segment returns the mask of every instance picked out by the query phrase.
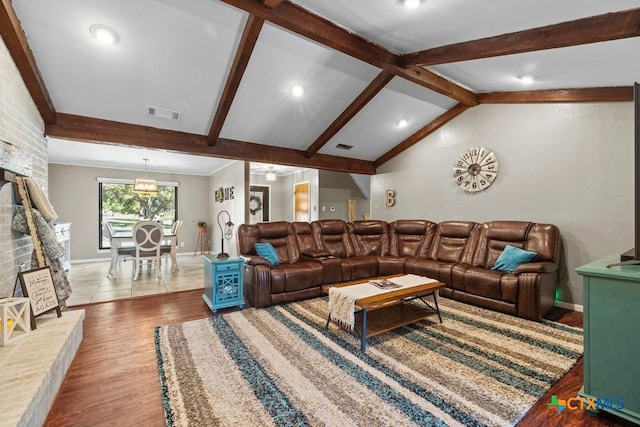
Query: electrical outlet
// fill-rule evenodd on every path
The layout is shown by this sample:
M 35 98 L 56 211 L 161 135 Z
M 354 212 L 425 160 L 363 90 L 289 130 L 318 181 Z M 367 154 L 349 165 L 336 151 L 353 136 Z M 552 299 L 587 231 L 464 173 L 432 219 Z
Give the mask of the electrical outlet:
M 180 247 L 184 247 L 184 242 L 180 242 Z

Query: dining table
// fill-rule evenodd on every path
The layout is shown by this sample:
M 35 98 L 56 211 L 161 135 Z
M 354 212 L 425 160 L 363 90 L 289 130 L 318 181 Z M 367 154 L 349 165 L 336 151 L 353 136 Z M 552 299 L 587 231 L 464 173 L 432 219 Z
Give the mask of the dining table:
M 116 231 L 111 238 L 111 262 L 109 272 L 107 277 L 112 279 L 117 276 L 118 257 L 123 252 L 123 249 L 129 249 L 131 254 L 135 255 L 135 248 L 133 240 L 133 234 L 132 230 L 125 230 L 121 231 Z M 177 235 L 170 229 L 164 229 L 163 234 L 162 247 L 170 247 L 170 256 L 172 264 L 171 271 L 176 271 L 179 269 L 176 257 Z

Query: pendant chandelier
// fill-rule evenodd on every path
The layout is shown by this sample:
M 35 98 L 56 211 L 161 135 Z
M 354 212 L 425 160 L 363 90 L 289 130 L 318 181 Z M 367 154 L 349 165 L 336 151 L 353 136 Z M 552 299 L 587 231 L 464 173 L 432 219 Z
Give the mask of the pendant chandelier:
M 265 173 L 265 177 L 267 181 L 274 181 L 277 179 L 277 175 L 275 170 L 274 169 L 272 165 Z
M 157 194 L 157 184 L 156 180 L 148 178 L 147 173 L 147 162 L 150 160 L 145 158 L 144 160 L 145 164 L 145 178 L 136 178 L 134 185 L 133 191 L 138 194 L 152 196 Z

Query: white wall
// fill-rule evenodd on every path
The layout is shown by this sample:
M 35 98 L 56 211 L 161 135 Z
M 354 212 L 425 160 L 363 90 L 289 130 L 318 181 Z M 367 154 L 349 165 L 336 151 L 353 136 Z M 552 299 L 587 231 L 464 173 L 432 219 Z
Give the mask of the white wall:
M 0 38 L 0 139 L 16 146 L 19 150 L 32 156 L 33 164 L 33 178 L 46 188 L 47 184 L 47 144 L 44 136 L 44 123 L 6 47 L 2 38 Z M 4 182 L 0 182 L 0 218 L 0 298 L 12 296 L 20 264 L 24 264 L 27 269 L 30 265 L 31 254 L 33 247 L 32 240 L 30 236 L 11 231 L 11 222 L 15 209 L 16 201 L 14 197 L 12 185 Z
M 565 104 L 481 105 L 469 110 L 381 167 L 371 181 L 371 202 L 372 218 L 390 220 L 401 218 L 424 218 L 438 222 L 445 220 L 470 220 L 480 222 L 503 219 L 553 223 L 559 227 L 564 245 L 562 268 L 567 271 L 561 283 L 561 301 L 582 305 L 582 280 L 574 268 L 610 254 L 623 252 L 633 247 L 633 177 L 633 103 Z M 457 187 L 452 178 L 453 162 L 467 149 L 475 146 L 484 146 L 494 151 L 499 161 L 499 174 L 493 186 L 481 193 L 468 194 Z M 385 207 L 386 189 L 396 190 L 396 206 Z
M 345 221 L 349 221 L 348 206 L 348 200 L 355 200 L 355 220 L 361 220 L 370 215 L 370 207 L 369 200 L 365 198 L 361 190 L 355 182 L 351 174 L 341 172 L 325 171 L 319 171 L 319 205 L 318 209 L 319 215 L 319 219 L 341 219 Z M 357 176 L 362 180 L 366 180 L 366 187 L 369 188 L 369 175 Z M 334 211 L 330 210 L 333 206 Z
M 143 173 L 134 171 L 53 164 L 49 164 L 49 197 L 59 216 L 58 222 L 71 222 L 71 261 L 87 260 L 99 258 L 109 258 L 110 252 L 98 252 L 99 215 L 98 208 L 98 178 L 112 178 L 133 179 Z M 177 247 L 177 253 L 193 252 L 196 246 L 197 230 L 196 222 L 201 219 L 207 220 L 209 216 L 209 178 L 201 176 L 169 174 L 148 172 L 149 177 L 161 181 L 178 182 L 178 218 L 184 221 L 178 238 L 180 246 L 184 241 L 184 246 Z
M 237 256 L 238 252 L 237 247 L 237 231 L 239 225 L 247 222 L 248 216 L 248 196 L 249 174 L 249 163 L 241 161 L 235 161 L 228 166 L 212 175 L 209 179 L 210 186 L 209 197 L 210 214 L 209 221 L 209 237 L 211 244 L 211 250 L 214 255 L 221 252 L 222 236 L 217 220 L 217 216 L 223 209 L 230 213 L 231 220 L 234 224 L 234 234 L 231 241 L 224 240 L 224 251 L 231 256 Z M 218 202 L 215 201 L 215 190 L 220 187 L 225 188 L 234 187 L 234 198 Z M 219 219 L 225 223 L 228 219 L 227 215 L 223 213 Z
M 306 169 L 299 172 L 280 177 L 275 181 L 266 181 L 264 175 L 250 174 L 251 185 L 267 185 L 271 187 L 270 198 L 270 221 L 293 221 L 294 213 L 294 185 L 306 181 L 310 182 L 310 213 L 311 221 L 318 219 L 319 177 L 318 169 Z

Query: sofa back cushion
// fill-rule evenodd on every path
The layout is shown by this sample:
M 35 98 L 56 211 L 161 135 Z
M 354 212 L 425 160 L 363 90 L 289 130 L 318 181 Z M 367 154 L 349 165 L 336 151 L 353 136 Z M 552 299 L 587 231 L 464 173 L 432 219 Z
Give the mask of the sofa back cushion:
M 259 241 L 259 230 L 255 224 L 241 224 L 238 228 L 238 248 L 239 254 L 247 256 L 256 255 L 255 247 L 255 243 Z
M 317 249 L 313 234 L 312 228 L 310 223 L 306 222 L 293 222 L 292 224 L 296 238 L 297 243 L 299 249 L 301 253 Z
M 557 264 L 559 263 L 561 244 L 560 233 L 558 227 L 552 224 L 538 223 L 533 223 L 529 231 L 524 249 L 530 251 L 536 252 L 538 254 L 534 260 L 540 262 L 553 262 Z
M 284 221 L 276 221 L 278 222 L 259 223 L 255 225 L 258 230 L 257 242 L 253 243 L 270 243 L 277 253 L 280 264 L 290 264 L 299 261 L 300 253 L 295 238 L 292 225 L 288 222 Z
M 493 221 L 482 224 L 477 247 L 472 262 L 475 266 L 486 268 L 492 268 L 507 244 L 537 254 L 531 262 L 540 262 L 547 261 L 557 263 L 559 250 L 559 232 L 556 226 L 549 224 L 538 224 L 522 221 Z
M 429 257 L 434 260 L 452 263 L 471 263 L 472 258 L 477 244 L 480 225 L 474 222 L 464 221 L 446 221 L 439 223 L 434 237 Z
M 437 224 L 426 220 L 397 220 L 389 224 L 389 230 L 390 242 L 389 251 L 390 255 L 403 257 L 420 256 L 426 257 L 430 248 L 437 228 Z
M 355 251 L 351 243 L 346 223 L 342 220 L 336 219 L 330 219 L 326 220 L 319 220 L 312 222 L 312 229 L 314 234 L 314 238 L 318 249 L 324 249 L 329 251 L 331 255 L 343 258 L 350 257 L 355 255 Z
M 356 255 L 367 255 L 386 256 L 389 252 L 389 241 L 388 222 L 377 220 L 364 220 L 362 221 L 355 221 L 347 224 L 347 225 Z

